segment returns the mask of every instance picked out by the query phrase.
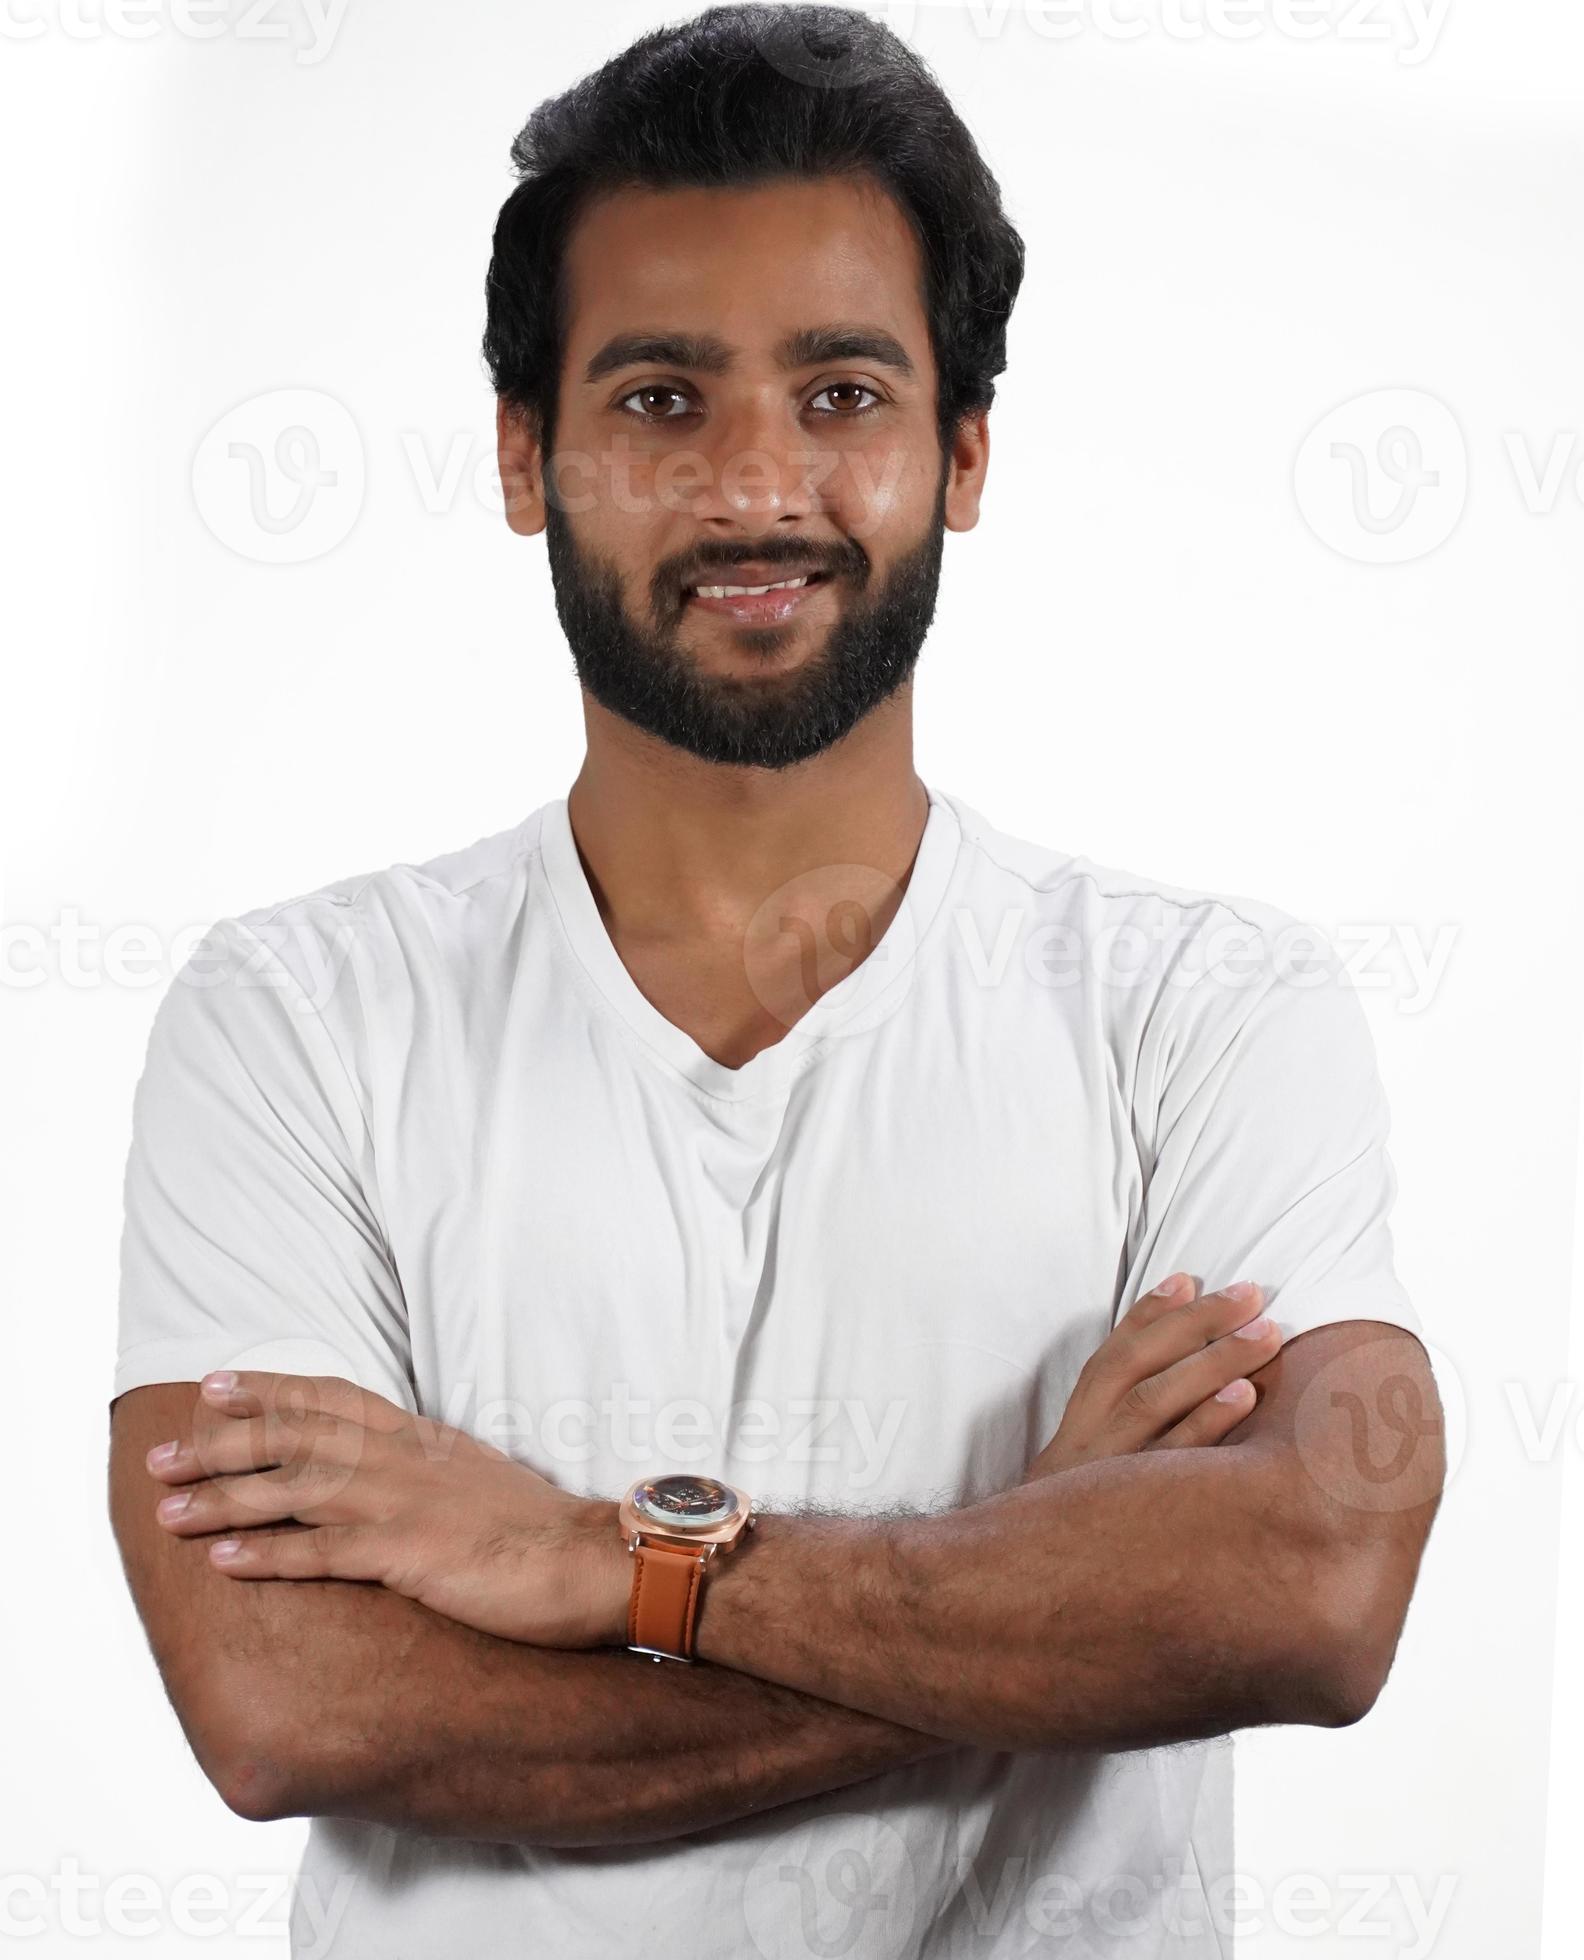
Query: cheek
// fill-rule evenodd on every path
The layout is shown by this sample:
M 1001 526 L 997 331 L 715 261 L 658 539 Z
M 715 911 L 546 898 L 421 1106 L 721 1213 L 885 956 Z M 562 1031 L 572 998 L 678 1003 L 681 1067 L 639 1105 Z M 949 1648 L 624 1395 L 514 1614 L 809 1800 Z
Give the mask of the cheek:
M 559 440 L 553 468 L 554 488 L 563 511 L 579 521 L 580 532 L 606 540 L 649 518 L 688 508 L 690 460 L 673 448 L 621 435 L 614 439 L 595 435 L 576 440 L 568 434 Z
M 858 540 L 895 531 L 910 534 L 918 529 L 930 507 L 935 483 L 934 464 L 926 468 L 915 449 L 892 440 L 847 448 L 826 469 L 825 504 L 839 520 L 842 530 Z
M 712 486 L 711 462 L 694 448 L 681 443 L 648 442 L 624 436 L 615 445 L 607 444 L 591 460 L 582 480 L 589 493 L 589 510 L 602 514 L 609 529 L 641 527 L 646 521 L 662 522 L 690 513 Z

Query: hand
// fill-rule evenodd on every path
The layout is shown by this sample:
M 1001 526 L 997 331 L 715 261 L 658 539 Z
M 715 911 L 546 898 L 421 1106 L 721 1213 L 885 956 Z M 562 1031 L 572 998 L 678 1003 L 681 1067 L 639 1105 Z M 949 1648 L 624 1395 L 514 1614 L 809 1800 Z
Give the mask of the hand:
M 188 1499 L 173 1516 L 162 1502 L 155 1515 L 172 1534 L 188 1537 L 249 1527 L 209 1547 L 214 1568 L 242 1579 L 339 1579 L 377 1582 L 463 1624 L 503 1638 L 559 1648 L 624 1642 L 631 1562 L 618 1530 L 616 1504 L 567 1493 L 503 1452 L 453 1427 L 409 1412 L 347 1380 L 257 1372 L 204 1380 L 189 1446 L 149 1451 L 150 1474 Z
M 1027 1469 L 1023 1483 L 1092 1460 L 1149 1450 L 1201 1446 L 1220 1442 L 1256 1405 L 1257 1394 L 1247 1375 L 1272 1359 L 1283 1343 L 1274 1322 L 1256 1317 L 1263 1297 L 1256 1285 L 1247 1298 L 1234 1298 L 1227 1289 L 1199 1297 L 1192 1276 L 1180 1273 L 1139 1298 L 1083 1366 L 1055 1437 Z

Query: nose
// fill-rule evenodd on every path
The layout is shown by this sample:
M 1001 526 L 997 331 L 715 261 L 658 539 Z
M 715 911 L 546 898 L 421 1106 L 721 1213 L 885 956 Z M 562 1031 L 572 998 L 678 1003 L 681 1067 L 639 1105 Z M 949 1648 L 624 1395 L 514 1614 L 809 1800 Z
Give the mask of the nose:
M 796 403 L 781 384 L 769 384 L 719 398 L 698 440 L 701 482 L 693 485 L 690 515 L 713 526 L 755 536 L 819 512 L 822 503 L 815 486 L 819 476 L 816 439 L 798 417 Z

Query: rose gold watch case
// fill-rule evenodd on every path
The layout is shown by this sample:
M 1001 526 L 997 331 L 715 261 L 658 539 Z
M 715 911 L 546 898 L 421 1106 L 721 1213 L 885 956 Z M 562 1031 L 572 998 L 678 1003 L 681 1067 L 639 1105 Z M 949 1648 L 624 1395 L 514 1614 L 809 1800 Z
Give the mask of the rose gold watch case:
M 706 1562 L 720 1549 L 730 1549 L 755 1522 L 757 1511 L 755 1500 L 722 1479 L 711 1479 L 730 1491 L 737 1500 L 732 1515 L 716 1524 L 693 1529 L 659 1524 L 637 1511 L 633 1499 L 641 1488 L 675 1472 L 664 1472 L 637 1478 L 619 1503 L 619 1525 L 630 1553 L 640 1542 L 664 1545 L 684 1550 L 699 1550 Z

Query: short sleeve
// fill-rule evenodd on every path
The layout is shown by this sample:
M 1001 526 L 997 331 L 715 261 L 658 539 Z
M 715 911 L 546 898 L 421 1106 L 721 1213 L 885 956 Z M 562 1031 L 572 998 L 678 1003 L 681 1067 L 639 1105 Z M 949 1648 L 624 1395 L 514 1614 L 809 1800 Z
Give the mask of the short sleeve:
M 1394 1323 L 1424 1337 L 1422 1322 L 1395 1273 L 1390 1217 L 1398 1186 L 1387 1146 L 1390 1118 L 1364 1010 L 1327 939 L 1294 919 L 1295 936 L 1265 928 L 1244 937 L 1242 954 L 1207 963 L 1188 986 L 1165 989 L 1152 1017 L 1148 1061 L 1139 1078 L 1153 1083 L 1153 1106 L 1137 1112 L 1148 1168 L 1141 1230 L 1119 1311 L 1177 1269 L 1194 1273 L 1207 1291 L 1243 1278 L 1261 1285 L 1267 1310 L 1287 1339 L 1329 1321 L 1368 1319 Z
M 416 1406 L 405 1304 L 379 1212 L 371 1139 L 363 1105 L 334 1039 L 308 994 L 276 954 L 238 920 L 221 920 L 194 951 L 159 1001 L 133 1103 L 132 1139 L 125 1171 L 118 1305 L 118 1345 L 110 1398 L 150 1382 L 193 1381 L 219 1367 L 344 1376 L 410 1410 Z

